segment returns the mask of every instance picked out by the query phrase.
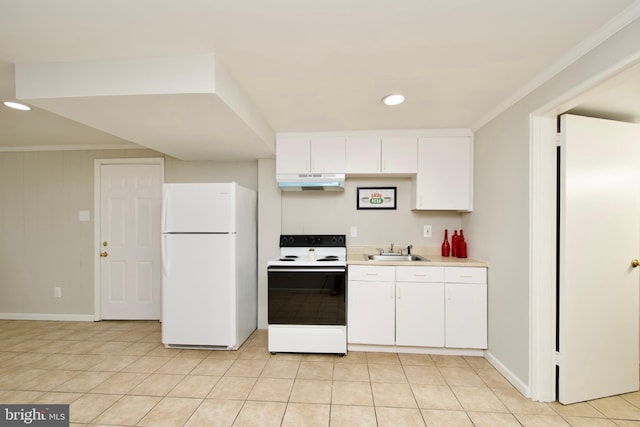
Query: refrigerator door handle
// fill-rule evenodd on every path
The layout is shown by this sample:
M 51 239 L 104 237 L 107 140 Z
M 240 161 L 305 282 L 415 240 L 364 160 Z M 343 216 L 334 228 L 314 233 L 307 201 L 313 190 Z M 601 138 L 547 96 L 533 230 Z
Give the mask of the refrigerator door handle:
M 169 189 L 165 189 L 163 193 L 162 207 L 161 214 L 161 222 L 162 232 L 166 231 L 166 222 L 168 203 L 169 194 L 168 193 Z
M 162 273 L 164 277 L 167 277 L 169 272 L 168 269 L 167 260 L 167 256 L 166 240 L 168 236 L 166 234 L 162 234 L 161 245 L 161 255 Z

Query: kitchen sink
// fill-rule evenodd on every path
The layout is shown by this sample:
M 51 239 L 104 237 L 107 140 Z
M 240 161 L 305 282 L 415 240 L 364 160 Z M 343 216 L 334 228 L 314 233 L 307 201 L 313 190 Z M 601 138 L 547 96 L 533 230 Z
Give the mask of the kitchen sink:
M 390 253 L 388 254 L 383 254 L 365 255 L 367 260 L 376 261 L 429 261 L 429 260 L 417 255 L 413 255 L 395 254 Z

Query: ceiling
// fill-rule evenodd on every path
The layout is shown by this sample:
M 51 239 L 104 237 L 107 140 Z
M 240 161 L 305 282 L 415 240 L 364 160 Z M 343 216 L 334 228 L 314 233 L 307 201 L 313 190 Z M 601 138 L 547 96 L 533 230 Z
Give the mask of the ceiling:
M 29 113 L 0 108 L 0 150 L 42 149 L 59 147 L 117 147 L 138 144 L 184 159 L 240 160 L 273 156 L 275 132 L 476 127 L 494 110 L 608 22 L 638 4 L 638 0 L 539 0 L 519 3 L 510 0 L 326 0 L 314 2 L 295 0 L 109 0 L 0 0 L 0 101 L 20 99 L 34 108 Z M 604 89 L 575 108 L 604 115 L 612 105 L 620 105 L 620 94 L 638 93 L 639 72 L 634 70 L 610 85 Z M 400 106 L 386 107 L 379 103 L 384 94 L 402 92 L 407 100 Z M 640 113 L 625 108 L 626 120 L 638 120 Z M 640 102 L 635 97 L 627 108 L 638 108 Z

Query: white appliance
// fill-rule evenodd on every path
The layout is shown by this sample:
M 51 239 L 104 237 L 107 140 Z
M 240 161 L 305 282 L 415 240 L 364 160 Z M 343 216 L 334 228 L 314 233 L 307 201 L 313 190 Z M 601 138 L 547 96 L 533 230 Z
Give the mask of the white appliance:
M 237 349 L 257 327 L 257 197 L 256 192 L 233 183 L 177 183 L 163 185 L 162 231 L 162 342 L 166 347 L 228 349 Z
M 345 235 L 281 235 L 280 240 L 280 258 L 268 262 L 268 348 L 271 353 L 283 352 L 306 353 L 328 353 L 347 354 L 346 315 L 347 285 L 346 276 L 346 254 Z

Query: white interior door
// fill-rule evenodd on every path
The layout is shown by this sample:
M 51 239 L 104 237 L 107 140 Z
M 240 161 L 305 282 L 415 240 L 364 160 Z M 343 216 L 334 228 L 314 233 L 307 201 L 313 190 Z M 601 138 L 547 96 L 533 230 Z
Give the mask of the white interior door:
M 100 267 L 101 319 L 159 319 L 161 303 L 160 294 L 161 273 L 160 254 L 160 231 L 162 176 L 161 166 L 156 164 L 102 164 L 100 168 Z
M 640 258 L 640 126 L 632 124 L 568 115 L 562 116 L 560 181 L 559 314 L 558 318 L 559 348 L 559 401 L 566 404 L 638 390 L 639 316 L 639 269 L 631 266 L 632 259 Z

